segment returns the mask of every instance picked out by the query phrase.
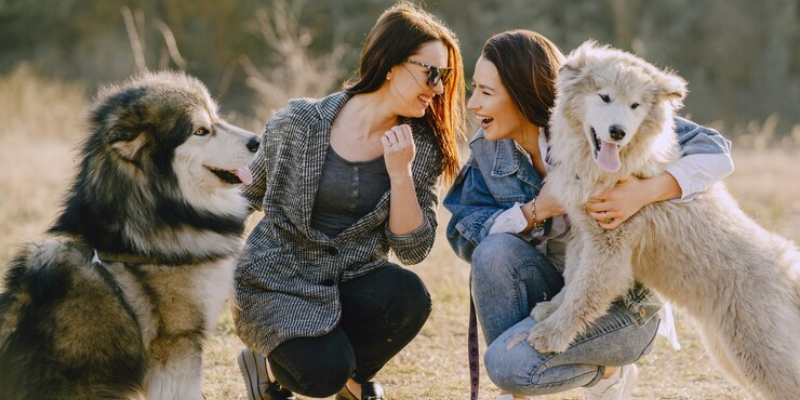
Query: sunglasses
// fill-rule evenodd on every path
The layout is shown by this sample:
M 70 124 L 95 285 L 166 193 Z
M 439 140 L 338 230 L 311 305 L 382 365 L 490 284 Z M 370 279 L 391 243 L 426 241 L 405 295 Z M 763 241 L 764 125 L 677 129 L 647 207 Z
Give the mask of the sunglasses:
M 418 65 L 428 70 L 428 75 L 426 81 L 427 87 L 433 88 L 440 82 L 446 83 L 448 80 L 453 69 L 449 67 L 438 67 L 430 65 L 420 62 L 408 59 L 406 62 Z

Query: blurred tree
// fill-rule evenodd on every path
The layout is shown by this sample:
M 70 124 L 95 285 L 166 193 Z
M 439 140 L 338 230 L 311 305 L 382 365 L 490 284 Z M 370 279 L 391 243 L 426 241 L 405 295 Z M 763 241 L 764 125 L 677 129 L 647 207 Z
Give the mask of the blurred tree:
M 740 125 L 776 114 L 780 133 L 800 121 L 797 105 L 800 101 L 800 2 L 796 0 L 772 0 L 761 2 L 746 0 L 669 0 L 660 2 L 636 0 L 473 0 L 412 0 L 421 3 L 453 28 L 460 38 L 467 71 L 470 75 L 483 43 L 493 34 L 513 28 L 531 29 L 546 35 L 566 52 L 590 38 L 640 54 L 657 65 L 672 67 L 689 81 L 690 92 L 685 110 L 701 121 L 721 120 Z M 143 55 L 148 68 L 177 67 L 165 44 L 163 26 L 169 27 L 188 71 L 204 80 L 213 92 L 223 97 L 225 107 L 247 110 L 259 94 L 246 84 L 249 75 L 239 62 L 245 55 L 258 72 L 284 67 L 281 50 L 265 42 L 258 9 L 273 17 L 280 1 L 284 1 L 288 13 L 310 38 L 302 43 L 308 60 L 337 60 L 335 83 L 322 78 L 319 84 L 337 86 L 354 71 L 365 36 L 383 10 L 394 4 L 394 0 L 109 0 L 89 2 L 78 0 L 0 0 L 0 73 L 7 73 L 24 60 L 41 74 L 88 82 L 90 91 L 95 84 L 123 78 L 135 71 L 134 58 L 120 10 L 125 6 L 144 16 L 142 29 Z M 304 89 L 288 89 L 293 79 L 272 77 L 277 85 L 287 85 L 287 94 Z M 336 58 L 325 58 L 338 51 Z
M 638 37 L 643 44 L 643 57 L 662 66 L 671 66 L 689 81 L 690 94 L 686 102 L 686 110 L 703 120 L 725 120 L 729 125 L 743 124 L 752 119 L 763 120 L 772 113 L 780 113 L 783 126 L 778 130 L 787 132 L 790 126 L 800 122 L 797 106 L 800 102 L 800 40 L 800 11 L 797 0 L 772 0 L 768 2 L 753 2 L 746 0 L 710 0 L 702 2 L 687 0 L 674 0 L 670 2 L 646 2 L 643 6 Z

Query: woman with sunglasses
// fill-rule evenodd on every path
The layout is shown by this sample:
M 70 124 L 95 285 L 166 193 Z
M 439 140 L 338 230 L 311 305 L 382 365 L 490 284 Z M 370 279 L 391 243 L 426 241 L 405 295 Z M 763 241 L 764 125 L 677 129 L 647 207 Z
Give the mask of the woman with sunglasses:
M 531 31 L 517 30 L 495 35 L 487 41 L 475 68 L 472 94 L 467 105 L 480 121 L 481 128 L 470 142 L 471 155 L 443 203 L 452 214 L 447 233 L 451 246 L 460 257 L 471 263 L 472 293 L 478 320 L 488 347 L 485 354 L 485 367 L 491 379 L 502 391 L 501 400 L 548 394 L 584 387 L 585 399 L 629 400 L 636 381 L 637 371 L 634 362 L 651 350 L 659 323 L 657 312 L 661 305 L 648 289 L 639 286 L 614 305 L 562 354 L 539 354 L 525 339 L 535 323 L 528 315 L 537 302 L 550 300 L 563 288 L 564 246 L 569 230 L 568 220 L 546 184 L 548 123 L 555 96 L 554 83 L 563 58 L 558 48 L 543 36 Z M 628 178 L 586 206 L 601 228 L 614 229 L 649 203 L 668 200 L 687 201 L 733 171 L 729 142 L 714 131 L 681 118 L 675 118 L 675 127 L 684 155 L 663 175 L 648 179 Z
M 238 358 L 250 399 L 294 399 L 294 392 L 318 399 L 336 394 L 336 399 L 384 399 L 383 390 L 372 378 L 416 336 L 431 312 L 431 299 L 419 276 L 387 260 L 390 250 L 404 264 L 417 264 L 427 256 L 434 242 L 440 177 L 451 183 L 460 166 L 455 137 L 461 134 L 464 83 L 462 57 L 454 34 L 428 13 L 404 2 L 385 11 L 367 36 L 362 52 L 358 77 L 341 91 L 318 100 L 293 100 L 268 121 L 253 165 L 254 183 L 243 190 L 254 209 L 263 209 L 265 215 L 250 235 L 236 273 L 237 306 L 233 315 L 238 333 L 247 347 Z

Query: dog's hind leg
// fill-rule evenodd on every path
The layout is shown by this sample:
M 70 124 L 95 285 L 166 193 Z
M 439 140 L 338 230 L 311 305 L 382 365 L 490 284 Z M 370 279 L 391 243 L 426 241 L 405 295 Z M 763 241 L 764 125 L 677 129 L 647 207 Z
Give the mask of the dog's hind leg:
M 701 335 L 702 340 L 711 358 L 726 374 L 743 388 L 745 388 L 751 395 L 755 395 L 751 382 L 747 379 L 732 355 L 729 351 L 729 347 L 723 344 L 728 339 L 706 327 L 698 320 L 696 324 Z
M 720 324 L 718 340 L 712 333 L 706 338 L 709 351 L 713 353 L 715 360 L 736 380 L 742 382 L 742 386 L 756 396 L 756 391 L 768 400 L 796 400 L 800 390 L 800 372 L 798 359 L 800 355 L 800 337 L 797 329 L 800 324 L 800 315 L 788 304 L 780 304 L 780 299 L 773 299 L 779 304 L 744 304 L 753 300 L 751 298 L 736 304 L 731 304 L 730 309 L 736 309 L 736 315 L 726 315 L 722 317 L 723 321 L 714 321 Z

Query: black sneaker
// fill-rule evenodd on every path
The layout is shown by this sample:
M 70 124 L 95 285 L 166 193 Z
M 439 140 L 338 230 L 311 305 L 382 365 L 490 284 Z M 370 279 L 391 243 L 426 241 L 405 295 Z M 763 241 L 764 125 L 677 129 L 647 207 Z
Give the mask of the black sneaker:
M 246 385 L 248 398 L 251 400 L 297 400 L 291 391 L 282 387 L 279 383 L 270 381 L 268 371 L 268 366 L 266 358 L 259 354 L 254 352 L 246 347 L 237 358 L 238 364 Z

